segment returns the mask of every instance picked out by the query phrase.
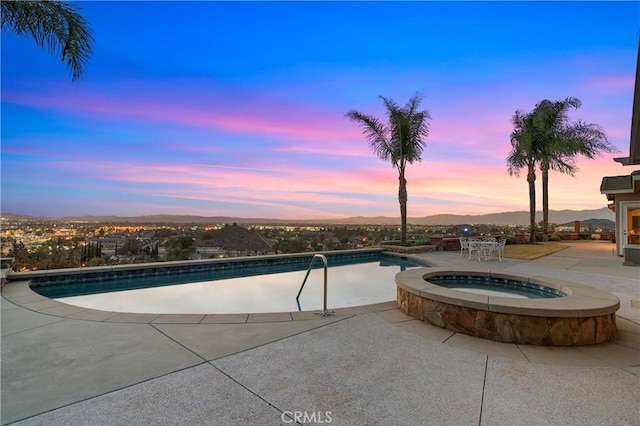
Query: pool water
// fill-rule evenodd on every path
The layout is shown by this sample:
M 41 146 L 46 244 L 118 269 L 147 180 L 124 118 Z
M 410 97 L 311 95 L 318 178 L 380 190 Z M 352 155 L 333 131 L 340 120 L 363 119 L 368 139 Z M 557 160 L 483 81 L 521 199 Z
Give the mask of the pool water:
M 144 279 L 154 287 L 66 297 L 54 291 L 48 296 L 65 303 L 92 309 L 120 312 L 169 314 L 220 314 L 288 312 L 299 310 L 296 297 L 307 270 L 307 265 L 295 271 L 230 278 L 212 279 L 210 275 L 206 281 L 201 276 L 194 276 L 194 281 L 190 282 L 183 275 L 179 279 L 184 283 L 169 285 L 158 284 L 157 279 Z M 405 269 L 426 266 L 392 257 L 385 257 L 378 261 L 336 266 L 329 265 L 327 277 L 327 308 L 332 309 L 392 301 L 396 300 L 395 274 Z M 299 300 L 301 310 L 321 310 L 323 306 L 324 269 L 314 268 L 311 272 Z M 116 280 L 110 288 L 123 287 Z M 163 281 L 170 282 L 170 277 L 162 277 Z
M 428 281 L 443 287 L 466 292 L 490 296 L 494 296 L 525 299 L 546 298 L 553 298 L 566 296 L 566 294 L 559 290 L 527 282 L 483 276 L 446 275 L 444 276 L 429 277 Z

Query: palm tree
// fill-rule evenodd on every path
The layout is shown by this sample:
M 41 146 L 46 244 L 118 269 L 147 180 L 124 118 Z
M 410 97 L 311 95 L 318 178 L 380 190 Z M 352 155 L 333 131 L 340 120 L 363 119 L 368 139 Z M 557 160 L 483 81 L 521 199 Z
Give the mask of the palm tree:
M 575 164 L 575 157 L 579 155 L 592 159 L 606 152 L 615 152 L 616 150 L 609 142 L 604 131 L 599 125 L 582 121 L 570 122 L 568 112 L 570 108 L 578 109 L 581 105 L 581 101 L 573 96 L 560 101 L 550 101 L 545 99 L 537 104 L 533 112 L 536 117 L 539 126 L 537 155 L 542 177 L 543 231 L 543 242 L 548 240 L 549 171 L 550 169 L 574 176 L 579 169 Z
M 364 135 L 376 155 L 384 161 L 389 161 L 399 171 L 399 189 L 398 196 L 401 214 L 401 244 L 406 244 L 407 213 L 407 194 L 405 173 L 407 164 L 421 159 L 422 153 L 427 144 L 422 140 L 428 136 L 430 115 L 427 110 L 418 110 L 423 97 L 417 92 L 407 103 L 404 107 L 400 107 L 394 100 L 380 96 L 387 110 L 387 124 L 384 124 L 375 117 L 352 110 L 346 113 L 346 117 L 360 124 Z
M 72 74 L 72 81 L 78 81 L 83 73 L 83 67 L 91 53 L 93 41 L 87 23 L 79 13 L 79 7 L 63 1 L 33 1 L 17 0 L 17 1 L 1 1 L 1 27 L 19 35 L 31 36 L 40 48 L 46 48 L 51 54 L 61 49 L 61 61 L 66 63 Z
M 573 96 L 560 101 L 543 100 L 539 102 L 531 113 L 524 113 L 517 111 L 513 119 L 514 129 L 511 136 L 512 151 L 507 159 L 509 174 L 516 174 L 520 168 L 527 167 L 530 199 L 531 240 L 534 241 L 535 219 L 535 164 L 539 165 L 542 177 L 543 231 L 543 241 L 548 241 L 548 217 L 549 195 L 548 186 L 550 169 L 574 176 L 578 169 L 575 163 L 575 157 L 579 155 L 592 159 L 605 152 L 615 152 L 615 148 L 609 142 L 603 129 L 597 124 L 586 123 L 580 120 L 573 123 L 569 122 L 568 112 L 570 108 L 579 108 L 582 102 Z
M 527 167 L 527 179 L 529 190 L 530 224 L 530 242 L 535 242 L 536 222 L 536 192 L 535 188 L 536 174 L 536 158 L 533 143 L 533 119 L 532 114 L 517 110 L 512 118 L 512 123 L 515 127 L 510 136 L 512 150 L 507 158 L 508 174 L 518 177 L 521 168 Z

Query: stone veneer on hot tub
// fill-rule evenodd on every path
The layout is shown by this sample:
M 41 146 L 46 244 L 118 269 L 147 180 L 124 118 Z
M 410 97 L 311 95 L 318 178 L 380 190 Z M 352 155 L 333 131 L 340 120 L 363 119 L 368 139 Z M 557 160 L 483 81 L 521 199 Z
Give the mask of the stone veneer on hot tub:
M 402 312 L 415 318 L 449 330 L 501 342 L 524 344 L 559 346 L 587 345 L 607 342 L 613 340 L 616 334 L 615 312 L 620 308 L 619 299 L 607 292 L 574 282 L 512 274 L 477 271 L 454 271 L 443 268 L 418 268 L 401 272 L 396 275 L 397 293 L 397 305 Z M 564 297 L 539 299 L 519 299 L 476 294 L 442 287 L 428 281 L 429 277 L 438 275 L 463 275 L 488 276 L 503 279 L 522 281 L 557 289 L 568 295 Z

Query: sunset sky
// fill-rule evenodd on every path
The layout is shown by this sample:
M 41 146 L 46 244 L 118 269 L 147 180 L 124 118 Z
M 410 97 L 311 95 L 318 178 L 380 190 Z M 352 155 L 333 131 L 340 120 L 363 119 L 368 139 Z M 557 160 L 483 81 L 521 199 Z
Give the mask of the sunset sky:
M 628 156 L 634 81 L 640 26 L 640 2 L 405 2 L 79 2 L 96 43 L 82 80 L 74 84 L 60 58 L 38 48 L 32 40 L 2 31 L 1 136 L 1 212 L 47 216 L 179 214 L 299 219 L 359 216 L 399 216 L 397 170 L 373 155 L 358 126 L 343 116 L 351 109 L 385 118 L 379 94 L 403 104 L 417 91 L 425 97 L 422 106 L 433 116 L 423 160 L 408 167 L 408 215 L 416 217 L 443 213 L 478 214 L 529 209 L 526 173 L 517 178 L 508 175 L 505 159 L 510 149 L 511 117 L 516 110 L 530 111 L 540 99 L 560 100 L 573 95 L 584 103 L 571 117 L 601 125 L 619 152 L 595 160 L 577 159 L 580 170 L 575 178 L 552 172 L 550 178 L 550 209 L 580 209 L 604 208 L 608 200 L 598 191 L 603 176 L 626 175 L 634 170 L 614 162 L 613 157 Z

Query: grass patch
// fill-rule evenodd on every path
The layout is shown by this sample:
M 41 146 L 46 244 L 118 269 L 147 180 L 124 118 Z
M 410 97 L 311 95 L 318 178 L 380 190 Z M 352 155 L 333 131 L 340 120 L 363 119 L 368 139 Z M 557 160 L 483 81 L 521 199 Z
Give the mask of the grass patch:
M 560 243 L 552 242 L 539 242 L 532 244 L 516 244 L 506 245 L 504 251 L 504 257 L 526 260 L 533 260 L 565 249 L 567 246 Z

